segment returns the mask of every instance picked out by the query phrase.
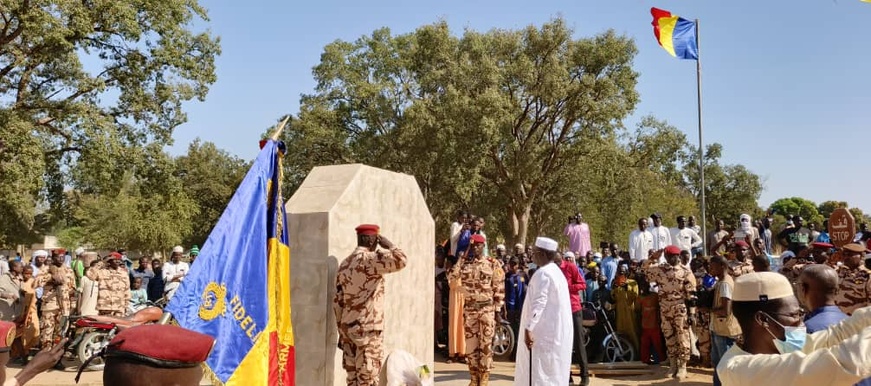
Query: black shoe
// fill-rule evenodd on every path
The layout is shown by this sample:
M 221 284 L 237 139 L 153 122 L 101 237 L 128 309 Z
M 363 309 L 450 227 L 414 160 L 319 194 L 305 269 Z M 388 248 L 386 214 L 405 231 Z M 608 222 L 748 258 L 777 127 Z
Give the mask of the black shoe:
M 580 386 L 588 386 L 589 384 L 589 377 L 587 376 L 582 376 Z

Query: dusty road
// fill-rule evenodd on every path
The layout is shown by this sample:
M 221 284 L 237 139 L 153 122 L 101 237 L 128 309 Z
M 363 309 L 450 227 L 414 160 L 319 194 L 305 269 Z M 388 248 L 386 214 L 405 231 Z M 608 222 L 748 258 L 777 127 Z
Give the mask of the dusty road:
M 712 370 L 691 368 L 689 378 L 681 382 L 665 377 L 666 368 L 662 367 L 657 369 L 657 373 L 653 375 L 639 376 L 597 377 L 591 379 L 591 385 L 596 386 L 676 385 L 689 386 L 708 386 L 712 384 Z M 438 356 L 435 368 L 436 378 L 436 384 L 442 386 L 466 386 L 469 381 L 467 366 L 463 364 L 447 364 Z M 63 371 L 54 370 L 41 374 L 32 380 L 28 385 L 43 386 L 57 386 L 76 385 L 74 381 L 78 363 L 71 361 L 65 361 L 67 368 Z M 491 376 L 491 386 L 513 386 L 514 363 L 501 361 L 495 363 L 495 368 Z M 91 386 L 102 385 L 102 372 L 86 371 L 82 375 L 78 385 Z M 13 376 L 20 370 L 20 366 L 14 366 L 7 367 L 7 377 Z M 201 385 L 209 385 L 204 381 Z
M 697 368 L 689 368 L 690 377 L 680 382 L 666 377 L 667 367 L 656 368 L 656 374 L 644 376 L 627 376 L 593 377 L 591 381 L 591 386 L 626 386 L 649 385 L 712 386 L 712 370 Z M 436 384 L 442 386 L 467 386 L 469 381 L 468 368 L 463 364 L 448 364 L 436 362 Z M 513 386 L 514 364 L 507 362 L 495 362 L 495 368 L 491 374 L 490 385 L 495 386 Z M 573 379 L 577 382 L 580 378 L 576 377 Z

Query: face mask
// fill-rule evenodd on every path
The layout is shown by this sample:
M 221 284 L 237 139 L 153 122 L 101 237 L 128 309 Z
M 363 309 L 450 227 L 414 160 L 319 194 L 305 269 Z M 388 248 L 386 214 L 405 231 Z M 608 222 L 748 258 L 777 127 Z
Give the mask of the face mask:
M 773 338 L 773 341 L 778 351 L 782 354 L 786 354 L 794 352 L 801 351 L 806 342 L 807 336 L 807 331 L 805 326 L 794 327 L 790 326 L 784 326 L 775 320 L 769 314 L 768 316 L 770 319 L 782 327 L 784 331 L 785 340 L 778 339 L 770 330 L 766 329 Z

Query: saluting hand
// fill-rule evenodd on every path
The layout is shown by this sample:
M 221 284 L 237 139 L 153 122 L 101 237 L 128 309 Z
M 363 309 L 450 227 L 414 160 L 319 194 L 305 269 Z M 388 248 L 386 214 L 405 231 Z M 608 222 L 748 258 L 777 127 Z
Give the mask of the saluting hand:
M 379 236 L 378 238 L 378 242 L 381 247 L 386 249 L 390 249 L 394 247 L 394 245 L 390 240 L 383 236 Z

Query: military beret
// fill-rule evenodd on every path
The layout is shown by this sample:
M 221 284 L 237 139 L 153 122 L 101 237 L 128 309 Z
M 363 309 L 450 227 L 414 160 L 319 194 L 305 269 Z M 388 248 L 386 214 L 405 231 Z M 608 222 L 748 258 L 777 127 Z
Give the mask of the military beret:
M 16 324 L 11 322 L 5 321 L 0 321 L 0 353 L 10 352 L 11 346 L 16 336 Z
M 813 242 L 815 243 L 811 243 L 812 248 L 819 249 L 830 249 L 834 248 L 834 245 L 829 243 L 821 242 Z
M 735 245 L 742 247 L 748 247 L 749 249 L 749 244 L 745 241 L 743 240 L 739 240 L 735 242 Z
M 784 275 L 774 272 L 754 272 L 742 275 L 735 279 L 732 300 L 737 302 L 744 301 L 756 302 L 759 301 L 766 301 L 794 296 L 793 288 L 788 280 Z
M 104 355 L 108 363 L 111 357 L 142 363 L 153 367 L 164 368 L 185 368 L 197 366 L 208 358 L 213 348 L 215 341 L 211 336 L 171 325 L 150 324 L 133 327 L 122 331 L 108 344 Z
M 681 254 L 681 250 L 679 247 L 672 245 L 665 247 L 665 254 L 670 255 L 679 255 Z
M 371 224 L 362 224 L 355 228 L 358 235 L 378 235 L 381 228 L 377 225 Z
M 486 242 L 486 238 L 483 235 L 479 234 L 475 234 L 471 236 L 471 242 L 474 243 L 482 244 Z
M 112 252 L 103 259 L 115 259 L 119 260 L 122 259 L 122 255 L 120 253 L 116 252 Z
M 863 253 L 867 252 L 866 248 L 862 245 L 857 243 L 851 243 L 843 246 L 843 250 L 856 253 Z

